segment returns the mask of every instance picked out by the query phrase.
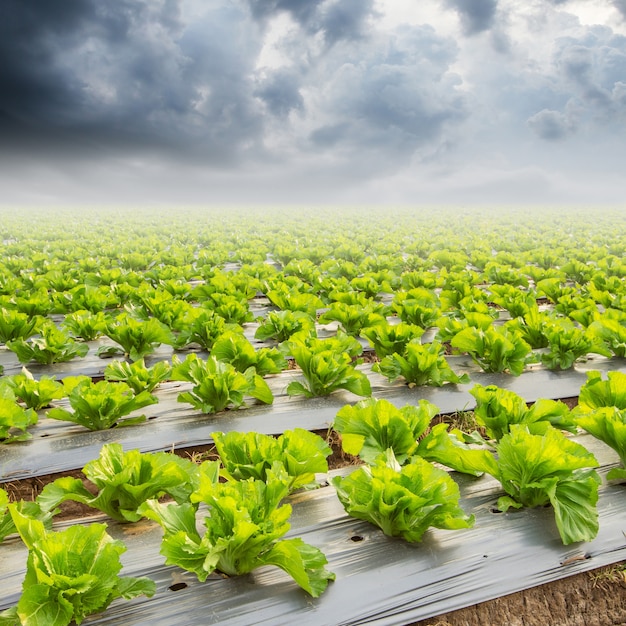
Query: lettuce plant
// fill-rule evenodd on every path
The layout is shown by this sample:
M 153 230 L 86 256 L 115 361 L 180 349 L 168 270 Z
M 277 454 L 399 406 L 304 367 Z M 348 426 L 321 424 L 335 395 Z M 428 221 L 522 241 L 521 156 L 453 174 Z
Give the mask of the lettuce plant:
M 591 541 L 597 534 L 599 526 L 596 506 L 600 479 L 594 468 L 599 465 L 595 457 L 580 444 L 567 438 L 558 430 L 551 428 L 541 435 L 530 433 L 525 425 L 511 425 L 510 432 L 503 436 L 496 448 L 497 456 L 497 472 L 493 473 L 488 467 L 484 469 L 499 480 L 507 494 L 498 499 L 498 508 L 503 511 L 513 508 L 544 506 L 549 503 L 553 506 L 557 528 L 564 544 L 582 541 Z
M 191 496 L 191 502 L 180 504 L 165 504 L 149 499 L 140 509 L 140 513 L 160 524 L 164 531 L 161 552 L 166 558 L 166 564 L 179 566 L 195 574 L 202 583 L 215 569 L 229 576 L 247 574 L 259 567 L 270 565 L 279 567 L 292 577 L 299 586 L 314 597 L 320 596 L 335 575 L 325 569 L 326 557 L 319 549 L 306 543 L 300 538 L 282 539 L 290 527 L 288 521 L 292 510 L 289 504 L 278 505 L 288 492 L 288 486 L 270 470 L 267 481 L 249 480 L 220 483 L 214 478 L 201 476 L 200 486 Z M 196 527 L 196 507 L 197 503 L 204 503 L 209 511 L 203 520 L 205 530 L 202 535 Z
M 277 465 L 285 471 L 290 491 L 315 484 L 315 473 L 324 473 L 328 471 L 328 465 L 326 459 L 332 452 L 329 446 L 320 436 L 303 429 L 286 430 L 278 438 L 255 432 L 242 433 L 233 431 L 227 433 L 217 432 L 211 433 L 223 466 L 222 474 L 230 480 L 267 479 L 267 474 L 270 469 L 277 473 Z
M 237 324 L 242 324 L 253 321 L 254 315 L 249 309 L 248 301 L 237 296 L 233 296 L 226 294 L 214 293 L 210 296 L 213 301 L 212 307 L 215 313 L 225 319 L 226 323 Z
M 205 308 L 192 308 L 184 316 L 178 329 L 179 333 L 175 340 L 174 347 L 178 350 L 182 349 L 193 343 L 197 344 L 206 351 L 210 351 L 218 338 L 226 332 L 243 332 L 242 327 L 238 324 L 230 324 L 213 310 Z
M 441 342 L 448 342 L 457 334 L 462 330 L 470 326 L 485 330 L 493 324 L 493 317 L 489 314 L 473 311 L 467 311 L 462 314 L 464 316 L 459 318 L 449 314 L 442 316 L 436 320 L 435 325 L 438 329 L 435 338 Z
M 324 304 L 319 297 L 311 293 L 290 290 L 287 286 L 278 284 L 277 283 L 276 288 L 267 290 L 266 295 L 271 302 L 281 310 L 302 311 L 309 315 L 311 318 L 315 318 L 318 309 L 323 308 Z
M 74 336 L 85 341 L 92 341 L 104 334 L 109 319 L 106 313 L 102 311 L 93 312 L 86 310 L 79 310 L 66 315 L 61 325 Z
M 116 360 L 110 363 L 105 367 L 104 374 L 105 380 L 110 381 L 120 381 L 126 383 L 136 395 L 144 391 L 149 392 L 153 391 L 161 382 L 168 379 L 172 370 L 172 366 L 166 361 L 162 361 L 155 363 L 152 367 L 147 367 L 143 358 L 131 363 L 124 361 Z
M 273 400 L 273 395 L 265 380 L 255 372 L 254 367 L 250 367 L 242 373 L 237 371 L 233 365 L 219 360 L 211 356 L 205 361 L 192 352 L 183 362 L 174 354 L 173 359 L 172 379 L 192 382 L 194 385 L 191 391 L 183 392 L 178 395 L 178 402 L 187 402 L 203 413 L 215 413 L 228 408 L 237 408 L 243 405 L 245 396 L 250 396 L 266 404 L 271 404 Z
M 615 317 L 606 312 L 599 317 L 588 326 L 588 332 L 591 338 L 597 339 L 603 343 L 614 356 L 621 358 L 626 358 L 626 327 L 623 314 Z
M 146 321 L 138 320 L 123 312 L 114 320 L 108 324 L 104 334 L 121 346 L 125 353 L 132 361 L 136 361 L 152 353 L 162 344 L 174 345 L 175 340 L 171 330 L 155 318 L 151 318 Z
M 451 368 L 443 355 L 443 346 L 438 342 L 434 341 L 423 345 L 418 338 L 407 344 L 403 354 L 394 353 L 383 358 L 380 362 L 373 365 L 372 369 L 380 373 L 391 381 L 395 380 L 400 377 L 404 378 L 409 386 L 423 385 L 440 386 L 446 383 L 457 384 L 469 382 L 469 377 L 466 373 L 459 377 Z
M 512 424 L 525 424 L 531 433 L 540 434 L 545 432 L 548 428 L 553 427 L 575 433 L 576 425 L 567 406 L 563 402 L 547 399 L 539 399 L 529 408 L 524 399 L 512 391 L 500 388 L 495 385 L 483 386 L 477 383 L 470 391 L 476 400 L 476 407 L 474 411 L 476 422 L 485 429 L 488 436 L 498 441 L 509 431 Z
M 142 517 L 136 512 L 140 505 L 147 500 L 167 494 L 179 503 L 188 500 L 190 494 L 198 483 L 199 467 L 191 461 L 167 452 L 143 453 L 136 449 L 124 452 L 121 443 L 104 444 L 98 458 L 86 464 L 82 470 L 87 479 L 98 488 L 95 495 L 85 487 L 81 479 L 68 476 L 59 478 L 45 486 L 37 499 L 37 503 L 46 511 L 54 510 L 61 502 L 72 500 L 100 510 L 119 522 L 136 522 Z
M 400 464 L 404 464 L 417 450 L 419 437 L 425 433 L 432 419 L 438 413 L 438 409 L 434 404 L 422 399 L 417 406 L 408 405 L 398 408 L 385 399 L 368 398 L 353 405 L 346 405 L 339 410 L 333 423 L 333 428 L 341 434 L 342 449 L 346 452 L 359 457 L 367 463 L 374 463 L 376 458 L 388 449 L 392 449 L 395 457 Z
M 626 479 L 626 418 L 626 374 L 616 371 L 608 372 L 607 379 L 603 381 L 601 371 L 589 371 L 587 375 L 587 382 L 581 387 L 578 406 L 573 412 L 577 425 L 615 450 L 619 456 L 623 467 L 610 470 L 607 475 L 607 479 Z
M 559 369 L 563 370 L 571 368 L 577 360 L 589 353 L 595 353 L 611 357 L 611 352 L 603 345 L 601 341 L 592 337 L 586 330 L 574 326 L 572 322 L 564 318 L 555 321 L 545 330 L 548 341 L 548 352 L 541 354 L 541 362 L 549 369 Z
M 471 326 L 462 330 L 451 339 L 451 345 L 459 351 L 468 353 L 474 361 L 486 372 L 502 372 L 507 371 L 516 376 L 520 375 L 524 369 L 531 348 L 517 333 L 504 329 L 491 326 L 483 330 Z
M 40 316 L 31 316 L 16 310 L 2 307 L 0 310 L 0 341 L 6 343 L 13 340 L 20 339 L 24 340 L 38 333 L 39 327 L 44 319 Z
M 52 518 L 56 511 L 49 511 L 45 510 L 36 502 L 31 501 L 19 500 L 14 505 L 19 512 L 31 518 L 40 520 L 44 525 L 46 529 L 52 529 Z M 9 509 L 9 497 L 7 491 L 0 487 L 0 544 L 8 536 L 18 532 Z M 0 617 L 0 624 L 3 622 Z
M 16 528 L 29 550 L 21 596 L 16 606 L 0 613 L 0 623 L 11 624 L 19 623 L 25 626 L 66 626 L 72 623 L 81 624 L 86 616 L 105 610 L 113 600 L 119 598 L 130 599 L 140 595 L 153 596 L 156 590 L 156 584 L 148 578 L 120 577 L 121 564 L 120 555 L 127 549 L 121 541 L 112 539 L 107 533 L 105 524 L 74 525 L 61 532 L 47 531 L 41 521 L 30 518 L 20 512 L 15 505 L 9 505 Z
M 64 394 L 63 385 L 51 377 L 43 376 L 36 381 L 30 371 L 23 367 L 21 373 L 10 376 L 5 379 L 7 385 L 13 392 L 16 398 L 24 404 L 27 408 L 31 408 L 37 411 L 49 405 L 52 400 L 62 398 Z
M 25 409 L 17 403 L 15 399 L 10 397 L 0 397 L 0 443 L 9 443 L 31 439 L 31 434 L 26 430 L 31 426 L 37 423 L 38 419 L 37 413 L 31 408 Z
M 397 292 L 391 305 L 391 309 L 396 312 L 403 322 L 413 324 L 423 328 L 430 328 L 441 315 L 440 303 L 437 297 L 433 291 L 422 288 L 415 288 L 407 292 Z
M 268 339 L 272 339 L 278 342 L 286 341 L 296 334 L 307 336 L 315 336 L 315 323 L 313 318 L 307 313 L 303 311 L 293 311 L 286 309 L 287 310 L 269 311 L 265 319 L 261 321 L 255 333 L 255 338 L 263 341 Z
M 237 371 L 244 372 L 252 366 L 258 375 L 276 374 L 287 368 L 288 364 L 284 356 L 275 348 L 261 348 L 257 350 L 243 334 L 234 332 L 227 332 L 216 340 L 210 354 L 218 360 L 232 364 Z
M 102 381 L 94 383 L 89 377 L 82 376 L 66 377 L 63 381 L 64 388 L 73 411 L 58 407 L 50 409 L 46 414 L 49 418 L 76 423 L 92 430 L 103 430 L 119 426 L 135 425 L 146 420 L 145 415 L 129 418 L 124 417 L 134 411 L 157 402 L 157 398 L 145 391 L 135 395 L 132 389 L 124 382 L 114 382 Z
M 47 320 L 41 324 L 39 330 L 40 336 L 32 337 L 28 340 L 19 338 L 6 343 L 7 348 L 15 353 L 21 363 L 35 362 L 46 365 L 54 363 L 69 361 L 76 357 L 85 357 L 89 349 L 86 344 L 78 342 L 61 329 L 57 328 L 53 321 Z
M 332 482 L 336 489 L 338 497 L 349 516 L 368 521 L 377 526 L 388 536 L 401 537 L 409 542 L 419 542 L 429 527 L 445 529 L 460 529 L 474 526 L 474 516 L 465 514 L 459 505 L 459 487 L 446 471 L 419 457 L 415 457 L 411 462 L 401 467 L 390 453 L 387 460 L 361 467 L 345 477 L 333 477 Z
M 534 293 L 528 292 L 518 288 L 510 284 L 494 284 L 489 287 L 491 294 L 491 301 L 506 310 L 513 318 L 524 316 L 532 307 L 536 306 L 536 298 Z
M 403 322 L 393 325 L 386 322 L 361 329 L 361 336 L 365 337 L 374 349 L 377 356 L 381 359 L 394 353 L 402 354 L 407 344 L 412 341 L 421 337 L 424 333 L 424 329 L 416 325 Z
M 456 470 L 455 464 L 469 462 L 477 471 L 488 473 L 498 480 L 507 494 L 498 499 L 498 509 L 504 512 L 511 508 L 536 507 L 551 504 L 554 510 L 556 525 L 563 544 L 592 540 L 598 532 L 598 515 L 596 507 L 600 477 L 594 468 L 599 466 L 597 460 L 584 446 L 566 437 L 557 429 L 549 427 L 541 434 L 530 433 L 527 424 L 511 424 L 509 430 L 494 447 L 495 456 L 485 450 L 471 450 L 458 446 L 451 434 L 443 433 L 448 442 L 442 436 L 436 439 L 436 445 L 447 451 L 456 447 L 458 457 L 439 461 Z M 439 424 L 433 430 L 445 424 Z
M 386 322 L 385 313 L 386 306 L 381 303 L 370 302 L 367 306 L 345 304 L 340 302 L 335 302 L 330 305 L 329 309 L 322 314 L 318 320 L 321 324 L 325 324 L 329 322 L 338 321 L 345 333 L 351 336 L 357 336 L 361 332 L 363 328 Z
M 626 374 L 618 371 L 611 371 L 607 373 L 607 379 L 603 380 L 601 371 L 589 371 L 587 374 L 587 379 L 584 385 L 580 388 L 578 403 L 576 410 L 577 414 L 590 412 L 601 407 L 615 407 L 621 410 L 626 409 Z
M 353 366 L 350 353 L 362 349 L 357 340 L 350 338 L 352 344 L 338 336 L 340 338 L 318 339 L 309 339 L 306 343 L 298 341 L 290 341 L 285 344 L 285 348 L 295 360 L 304 378 L 304 383 L 300 381 L 290 381 L 286 391 L 290 395 L 302 395 L 310 397 L 326 396 L 339 389 L 344 389 L 361 396 L 371 395 L 371 388 L 367 376 Z

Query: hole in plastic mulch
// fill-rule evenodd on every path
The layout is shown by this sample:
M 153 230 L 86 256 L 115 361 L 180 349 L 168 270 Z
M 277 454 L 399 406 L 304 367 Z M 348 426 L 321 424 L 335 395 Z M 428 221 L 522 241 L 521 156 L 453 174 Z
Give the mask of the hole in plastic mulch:
M 354 542 L 358 542 L 363 541 L 364 538 L 363 537 L 358 535 L 355 535 L 350 537 L 350 540 Z
M 182 582 L 178 582 L 178 583 L 173 584 L 167 588 L 171 591 L 178 591 L 188 587 L 187 583 Z

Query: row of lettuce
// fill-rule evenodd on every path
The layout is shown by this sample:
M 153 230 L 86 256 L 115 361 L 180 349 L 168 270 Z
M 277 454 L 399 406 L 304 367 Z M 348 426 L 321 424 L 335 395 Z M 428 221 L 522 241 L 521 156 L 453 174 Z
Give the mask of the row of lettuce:
M 109 536 L 105 523 L 77 524 L 58 532 L 51 527 L 63 501 L 73 500 L 98 510 L 121 523 L 134 523 L 145 517 L 159 523 L 163 531 L 161 551 L 167 565 L 175 565 L 195 574 L 201 583 L 215 571 L 231 576 L 248 573 L 268 564 L 285 570 L 303 590 L 317 598 L 335 578 L 322 551 L 297 537 L 285 538 L 292 509 L 286 497 L 297 490 L 318 487 L 319 474 L 327 474 L 331 449 L 321 436 L 296 428 L 276 437 L 253 432 L 216 432 L 212 435 L 218 458 L 197 463 L 167 452 L 124 451 L 120 443 L 104 444 L 99 456 L 81 469 L 91 488 L 78 478 L 64 476 L 45 486 L 35 501 L 10 502 L 6 491 L 0 488 L 0 540 L 17 533 L 28 549 L 25 577 L 19 603 L 0 614 L 0 624 L 66 625 L 105 609 L 114 599 L 155 594 L 157 585 L 148 578 L 119 577 L 124 543 Z M 370 398 L 342 407 L 332 424 L 346 453 L 357 455 L 363 462 L 346 475 L 335 476 L 331 481 L 347 515 L 373 523 L 387 535 L 418 543 L 430 527 L 452 530 L 472 527 L 476 519 L 459 505 L 460 491 L 453 475 L 438 465 L 474 476 L 489 474 L 499 481 L 504 494 L 497 501 L 498 510 L 551 505 L 563 544 L 593 540 L 599 529 L 597 506 L 600 477 L 595 455 L 563 433 L 584 429 L 613 448 L 626 466 L 626 374 L 590 372 L 574 411 L 560 401 L 541 399 L 530 406 L 515 393 L 495 386 L 474 386 L 471 392 L 476 400 L 475 421 L 483 434 L 452 429 L 445 423 L 432 424 L 439 408 L 426 400 L 399 408 L 383 399 Z M 626 480 L 626 467 L 615 467 L 607 475 L 607 480 Z

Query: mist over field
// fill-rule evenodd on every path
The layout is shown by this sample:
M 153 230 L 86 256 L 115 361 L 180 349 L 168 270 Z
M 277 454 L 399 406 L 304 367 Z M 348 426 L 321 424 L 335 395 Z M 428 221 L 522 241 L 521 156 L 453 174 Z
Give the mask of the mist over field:
M 626 12 L 620 0 L 486 0 L 481 2 L 385 0 L 263 0 L 134 0 L 104 5 L 93 0 L 71 0 L 53 8 L 47 2 L 4 1 L 7 18 L 0 26 L 0 187 L 5 205 L 305 205 L 427 205 L 614 204 L 622 202 L 626 97 Z

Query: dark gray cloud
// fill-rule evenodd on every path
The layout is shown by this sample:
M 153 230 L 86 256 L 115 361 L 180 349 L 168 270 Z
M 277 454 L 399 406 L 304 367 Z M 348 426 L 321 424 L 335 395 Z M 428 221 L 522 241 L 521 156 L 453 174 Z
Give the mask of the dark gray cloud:
M 528 119 L 528 126 L 541 138 L 550 141 L 558 141 L 566 138 L 573 130 L 565 115 L 559 111 L 544 109 Z
M 625 113 L 621 96 L 621 87 L 626 79 L 626 37 L 616 34 L 607 27 L 595 26 L 588 28 L 584 36 L 562 38 L 557 43 L 555 55 L 555 65 L 562 80 L 563 88 L 568 89 L 572 98 L 576 98 L 585 110 L 588 117 L 603 122 L 611 122 Z
M 498 4 L 498 0 L 445 0 L 445 5 L 457 12 L 466 33 L 471 35 L 488 30 L 493 26 L 496 14 Z
M 30 148 L 92 151 L 129 148 L 183 151 L 228 161 L 243 144 L 249 146 L 260 133 L 261 125 L 252 93 L 254 86 L 251 76 L 261 41 L 255 37 L 245 14 L 234 6 L 214 4 L 188 24 L 182 22 L 179 3 L 174 0 L 123 0 L 113 3 L 101 3 L 96 0 L 67 0 L 59 11 L 46 1 L 26 2 L 10 0 L 9 18 L 0 25 L 0 135 L 4 143 Z
M 321 32 L 327 45 L 331 45 L 341 40 L 351 40 L 365 36 L 368 30 L 368 19 L 378 15 L 374 8 L 374 0 L 246 0 L 254 19 L 266 24 L 268 20 L 282 13 L 288 13 L 295 22 L 310 36 Z
M 613 0 L 613 4 L 616 8 L 622 15 L 626 20 L 626 0 Z
M 304 100 L 299 90 L 301 85 L 301 78 L 294 71 L 287 69 L 281 68 L 271 72 L 259 81 L 259 85 L 254 92 L 254 95 L 261 99 L 267 106 L 270 112 L 277 117 L 286 117 L 293 110 L 298 110 L 302 111 L 304 108 Z
M 437 144 L 442 141 L 448 127 L 463 120 L 468 114 L 465 98 L 459 90 L 459 79 L 448 71 L 458 52 L 455 41 L 438 36 L 430 26 L 403 26 L 384 39 L 371 39 L 359 45 L 353 45 L 350 52 L 327 56 L 318 70 L 328 76 L 323 91 L 323 101 L 317 102 L 317 113 L 325 122 L 318 124 L 309 136 L 313 150 L 340 149 L 352 165 L 387 169 L 397 167 L 399 162 L 405 162 L 416 151 L 430 144 Z

